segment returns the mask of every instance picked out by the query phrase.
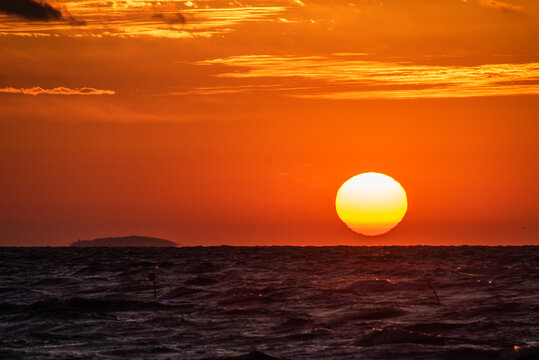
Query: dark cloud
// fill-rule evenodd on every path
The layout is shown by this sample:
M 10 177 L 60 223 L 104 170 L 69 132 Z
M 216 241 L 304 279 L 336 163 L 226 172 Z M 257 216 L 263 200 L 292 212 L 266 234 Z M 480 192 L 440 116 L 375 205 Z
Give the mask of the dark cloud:
M 87 25 L 87 22 L 84 20 L 77 18 L 74 17 L 68 13 L 64 17 L 64 19 L 70 24 L 76 26 L 80 26 Z
M 59 20 L 63 19 L 62 13 L 58 10 L 45 2 L 34 0 L 0 0 L 0 11 L 12 15 L 16 15 L 24 18 L 30 20 L 42 21 Z
M 176 16 L 177 18 L 173 20 L 176 22 L 178 22 L 184 24 L 186 23 L 186 19 L 181 13 L 177 13 Z
M 157 19 L 163 19 L 163 21 L 169 24 L 177 24 L 179 23 L 184 24 L 186 23 L 186 19 L 183 14 L 179 13 L 174 14 L 177 16 L 169 17 L 165 17 L 164 14 L 160 13 L 156 13 L 152 15 L 152 18 Z

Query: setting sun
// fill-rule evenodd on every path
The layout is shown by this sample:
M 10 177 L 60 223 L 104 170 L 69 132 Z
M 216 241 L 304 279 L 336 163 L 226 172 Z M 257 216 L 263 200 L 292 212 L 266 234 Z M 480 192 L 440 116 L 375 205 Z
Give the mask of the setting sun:
M 360 234 L 370 236 L 380 235 L 386 233 L 396 226 L 403 218 L 407 210 L 407 199 L 406 194 L 402 186 L 392 178 L 383 174 L 371 172 L 355 176 L 345 182 L 340 188 L 337 193 L 336 202 L 336 208 L 339 218 L 351 229 Z

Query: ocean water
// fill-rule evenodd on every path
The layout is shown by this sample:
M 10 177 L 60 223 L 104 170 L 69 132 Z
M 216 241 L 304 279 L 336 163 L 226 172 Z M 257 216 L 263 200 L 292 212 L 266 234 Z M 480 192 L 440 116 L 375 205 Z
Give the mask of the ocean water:
M 0 248 L 0 359 L 385 359 L 539 359 L 539 247 L 224 247 L 161 248 Z

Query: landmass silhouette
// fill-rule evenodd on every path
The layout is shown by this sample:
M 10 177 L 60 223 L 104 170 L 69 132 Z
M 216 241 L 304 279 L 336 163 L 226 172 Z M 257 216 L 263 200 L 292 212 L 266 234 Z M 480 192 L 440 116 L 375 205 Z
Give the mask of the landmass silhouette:
M 91 240 L 81 240 L 71 243 L 71 246 L 76 247 L 175 247 L 179 245 L 173 241 L 157 238 L 147 237 L 143 236 L 131 235 L 132 236 L 98 238 Z

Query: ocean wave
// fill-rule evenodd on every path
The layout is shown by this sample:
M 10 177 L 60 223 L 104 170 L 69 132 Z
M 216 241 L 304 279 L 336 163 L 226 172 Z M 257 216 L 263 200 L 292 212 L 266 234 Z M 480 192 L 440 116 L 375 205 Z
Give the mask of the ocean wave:
M 175 308 L 175 305 L 161 303 L 154 301 L 148 301 L 106 298 L 90 298 L 73 297 L 69 298 L 53 298 L 37 301 L 28 305 L 6 304 L 0 304 L 0 311 L 4 311 L 9 308 L 9 311 L 15 312 L 30 318 L 35 317 L 53 317 L 57 316 L 64 317 L 71 317 L 91 313 L 103 313 L 134 311 L 150 311 L 171 310 Z
M 281 360 L 281 358 L 275 357 L 258 351 L 254 351 L 249 353 L 241 355 L 235 356 L 229 357 L 231 356 L 223 357 L 216 357 L 206 358 L 203 360 Z
M 539 247 L 232 247 L 184 248 L 0 248 L 0 359 L 80 358 L 133 359 L 227 359 L 350 360 L 359 359 L 537 359 L 537 315 L 539 311 Z
M 403 343 L 420 344 L 443 345 L 446 341 L 441 334 L 432 335 L 432 334 L 399 328 L 373 328 L 371 332 L 361 337 L 356 343 L 356 345 L 363 346 L 375 346 L 389 344 L 401 344 Z
M 359 280 L 345 287 L 346 290 L 352 291 L 361 294 L 366 294 L 379 292 L 396 291 L 424 291 L 427 289 L 427 285 L 426 281 L 401 281 L 379 280 Z

